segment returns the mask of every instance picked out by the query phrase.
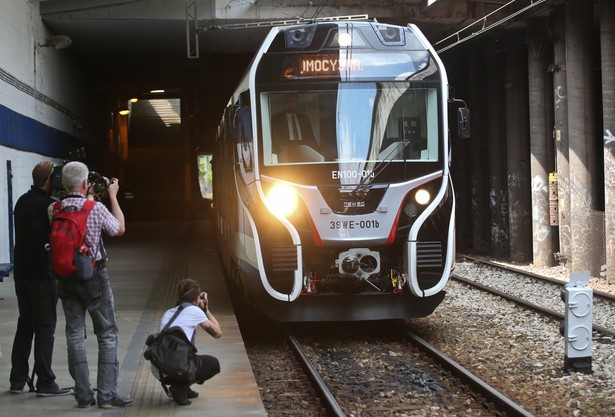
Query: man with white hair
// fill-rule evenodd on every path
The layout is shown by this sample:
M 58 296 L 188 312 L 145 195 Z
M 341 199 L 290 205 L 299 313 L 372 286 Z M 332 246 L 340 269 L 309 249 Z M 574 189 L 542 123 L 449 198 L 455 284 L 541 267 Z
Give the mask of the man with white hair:
M 78 407 L 85 408 L 98 404 L 100 408 L 126 407 L 132 405 L 132 399 L 120 396 L 118 392 L 119 366 L 117 351 L 119 341 L 114 299 L 106 266 L 106 255 L 102 239 L 103 232 L 109 236 L 122 236 L 125 231 L 125 220 L 117 199 L 119 184 L 115 177 L 107 181 L 110 210 L 102 203 L 96 202 L 88 216 L 86 231 L 86 240 L 90 245 L 89 251 L 91 259 L 95 266 L 93 276 L 86 280 L 59 277 L 59 293 L 66 319 L 66 333 L 68 352 L 69 371 L 75 382 L 75 396 Z M 62 184 L 68 195 L 61 200 L 61 207 L 74 206 L 80 210 L 87 199 L 94 199 L 93 185 L 88 182 L 89 171 L 87 166 L 80 162 L 69 162 L 62 170 Z M 90 315 L 98 342 L 97 398 L 90 384 L 85 342 L 85 316 L 87 311 Z M 50 205 L 51 219 L 55 216 L 54 205 Z

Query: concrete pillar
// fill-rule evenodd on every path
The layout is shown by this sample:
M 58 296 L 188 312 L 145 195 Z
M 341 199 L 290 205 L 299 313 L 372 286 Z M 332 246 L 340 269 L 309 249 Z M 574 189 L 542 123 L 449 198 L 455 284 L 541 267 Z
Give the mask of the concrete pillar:
M 510 259 L 519 262 L 531 261 L 532 248 L 531 227 L 531 194 L 529 186 L 530 182 L 528 109 L 527 82 L 527 49 L 515 45 L 519 44 L 519 36 L 510 36 L 511 46 L 506 50 L 505 87 L 505 105 L 508 191 L 510 236 Z
M 552 114 L 551 86 L 547 76 L 547 67 L 550 62 L 549 43 L 547 38 L 546 23 L 543 19 L 530 22 L 529 32 L 528 55 L 529 122 L 530 126 L 530 156 L 532 213 L 533 262 L 537 266 L 552 266 L 554 263 L 552 238 L 553 234 L 550 222 L 549 186 L 549 174 L 554 168 L 553 153 L 552 128 L 553 123 Z
M 568 99 L 569 149 L 571 227 L 572 247 L 572 271 L 589 271 L 593 275 L 599 275 L 602 264 L 597 259 L 595 224 L 591 220 L 595 218 L 597 195 L 597 180 L 598 174 L 595 170 L 597 162 L 597 130 L 595 126 L 595 102 L 592 89 L 594 78 L 594 63 L 593 58 L 592 27 L 593 2 L 582 0 L 571 0 L 566 5 L 566 55 L 568 59 L 566 64 Z
M 488 190 L 488 165 L 484 162 L 488 160 L 488 149 L 485 132 L 485 97 L 484 90 L 472 87 L 468 92 L 468 105 L 471 111 L 472 125 L 472 136 L 467 146 L 471 148 L 472 170 L 471 184 L 472 204 L 471 212 L 473 229 L 472 234 L 474 251 L 478 254 L 488 255 L 490 244 L 489 199 L 487 194 Z M 480 85 L 486 78 L 484 60 L 484 49 L 472 48 L 469 53 L 469 60 L 467 86 Z
M 606 277 L 610 283 L 615 284 L 615 2 L 611 0 L 601 0 L 600 7 L 600 32 L 601 52 L 602 86 L 603 128 L 602 132 L 604 136 L 605 194 L 606 260 Z
M 455 189 L 456 198 L 456 247 L 461 252 L 472 253 L 474 249 L 473 244 L 472 219 L 471 174 L 475 168 L 472 164 L 472 144 L 473 138 L 463 139 L 458 138 L 456 124 L 458 103 L 449 105 L 449 128 L 452 142 L 451 157 L 452 162 L 451 173 Z M 448 75 L 449 85 L 453 87 L 450 93 L 451 98 L 460 98 L 467 102 L 468 98 L 466 91 L 468 68 L 468 57 L 457 54 L 454 58 L 454 64 L 449 67 Z M 472 125 L 472 133 L 475 126 Z M 451 59 L 450 55 L 446 58 Z
M 566 79 L 566 54 L 565 31 L 565 9 L 562 4 L 553 11 L 553 29 L 554 33 L 553 64 L 551 69 L 553 73 L 554 127 L 553 132 L 556 150 L 556 162 L 557 184 L 559 204 L 558 209 L 559 253 L 555 254 L 558 262 L 568 264 L 572 260 L 570 217 L 569 159 L 568 108 L 568 101 Z
M 486 96 L 486 107 L 485 116 L 488 142 L 489 192 L 490 226 L 490 247 L 492 256 L 499 258 L 507 258 L 509 253 L 508 204 L 508 195 L 506 191 L 506 154 L 504 121 L 502 116 L 504 109 L 504 60 L 499 48 L 498 42 L 492 42 L 486 52 L 487 54 L 486 71 L 489 76 L 485 81 L 486 87 L 484 91 L 490 92 Z

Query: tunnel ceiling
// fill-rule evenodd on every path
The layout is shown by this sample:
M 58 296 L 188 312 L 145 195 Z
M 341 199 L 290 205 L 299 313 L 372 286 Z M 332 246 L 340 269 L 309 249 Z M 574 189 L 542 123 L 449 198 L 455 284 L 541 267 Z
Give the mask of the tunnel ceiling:
M 198 74 L 204 83 L 212 82 L 211 94 L 207 99 L 215 107 L 216 119 L 234 86 L 217 82 L 223 77 L 234 83 L 243 73 L 252 56 L 268 32 L 272 22 L 294 22 L 305 19 L 364 14 L 381 22 L 405 25 L 410 22 L 416 24 L 434 44 L 475 22 L 471 31 L 476 32 L 509 17 L 505 24 L 498 25 L 498 30 L 523 25 L 528 18 L 548 13 L 548 5 L 559 0 L 439 0 L 427 7 L 427 0 L 377 1 L 358 8 L 354 0 L 332 0 L 318 6 L 304 0 L 271 1 L 266 5 L 258 1 L 221 0 L 217 2 L 193 0 L 40 0 L 41 17 L 52 34 L 69 36 L 73 42 L 70 48 L 58 53 L 71 53 L 83 66 L 95 88 L 108 95 L 119 94 L 135 95 L 153 88 L 163 88 L 179 94 L 187 77 Z M 435 48 L 454 42 L 455 36 Z M 194 56 L 197 37 L 198 41 L 198 59 Z M 531 10 L 523 11 L 532 3 Z

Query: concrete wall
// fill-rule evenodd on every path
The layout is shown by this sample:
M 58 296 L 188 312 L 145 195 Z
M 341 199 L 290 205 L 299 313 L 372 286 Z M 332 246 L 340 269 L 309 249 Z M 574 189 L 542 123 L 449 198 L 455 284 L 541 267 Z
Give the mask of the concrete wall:
M 57 146 L 62 142 L 70 142 L 74 139 L 87 137 L 88 129 L 76 129 L 77 124 L 87 124 L 89 109 L 82 76 L 70 53 L 70 48 L 60 50 L 39 46 L 51 35 L 43 25 L 40 18 L 38 0 L 12 0 L 0 2 L 0 107 L 2 119 L 0 123 L 0 263 L 8 263 L 10 259 L 9 234 L 9 218 L 12 214 L 11 199 L 13 206 L 19 196 L 30 188 L 32 167 L 38 162 L 47 159 L 59 164 L 66 155 L 61 154 L 62 146 Z M 7 177 L 7 160 L 12 168 L 12 178 Z M 12 195 L 9 196 L 8 182 L 12 182 Z

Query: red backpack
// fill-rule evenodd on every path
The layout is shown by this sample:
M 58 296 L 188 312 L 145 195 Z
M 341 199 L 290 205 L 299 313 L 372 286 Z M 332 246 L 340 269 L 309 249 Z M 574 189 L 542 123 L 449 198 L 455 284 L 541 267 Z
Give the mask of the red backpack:
M 54 214 L 51 225 L 50 240 L 52 264 L 52 269 L 57 276 L 66 278 L 71 277 L 79 279 L 88 279 L 92 277 L 93 273 L 93 262 L 90 256 L 91 254 L 89 245 L 85 238 L 88 215 L 95 205 L 95 201 L 87 200 L 80 209 L 73 205 L 62 207 L 61 201 L 56 202 L 53 207 Z

